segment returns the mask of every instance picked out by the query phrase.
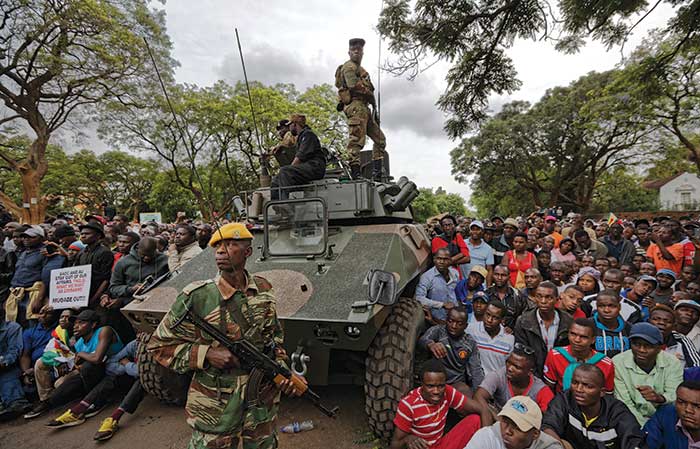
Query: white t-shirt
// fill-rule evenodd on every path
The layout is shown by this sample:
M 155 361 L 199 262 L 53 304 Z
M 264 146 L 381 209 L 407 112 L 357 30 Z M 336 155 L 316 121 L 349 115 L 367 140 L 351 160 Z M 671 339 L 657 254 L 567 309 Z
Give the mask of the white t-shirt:
M 495 426 L 501 426 L 498 422 L 491 426 L 480 428 L 474 435 L 464 449 L 506 449 L 502 439 L 495 429 Z
M 514 336 L 511 334 L 506 334 L 502 326 L 500 332 L 493 338 L 486 332 L 483 321 L 470 323 L 467 328 L 467 333 L 476 341 L 479 352 L 481 363 L 485 374 L 491 372 L 505 369 L 506 360 L 513 349 L 514 343 Z

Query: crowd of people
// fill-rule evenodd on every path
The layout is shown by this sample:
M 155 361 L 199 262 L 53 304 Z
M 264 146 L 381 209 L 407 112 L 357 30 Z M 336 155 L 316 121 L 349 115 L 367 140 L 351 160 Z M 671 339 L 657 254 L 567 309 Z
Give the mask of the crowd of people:
M 446 215 L 427 227 L 432 236 L 432 265 L 420 276 L 415 295 L 425 312 L 425 326 L 417 343 L 417 359 L 421 367 L 420 384 L 399 402 L 391 448 L 508 448 L 683 448 L 700 446 L 700 238 L 700 224 L 689 217 L 625 221 L 613 219 L 598 223 L 574 214 L 482 220 Z M 28 226 L 11 221 L 2 224 L 0 262 L 0 419 L 33 419 L 53 413 L 46 426 L 57 429 L 81 424 L 116 400 L 118 405 L 96 430 L 95 440 L 106 440 L 113 436 L 124 413 L 134 413 L 145 393 L 138 380 L 137 357 L 139 339 L 120 311 L 153 280 L 177 271 L 206 247 L 212 236 L 212 226 L 178 217 L 178 223 L 133 225 L 125 216 L 89 216 L 79 223 L 62 217 L 45 224 Z M 48 304 L 52 269 L 88 265 L 92 268 L 88 306 L 79 310 L 55 310 Z
M 432 267 L 422 274 L 416 292 L 428 325 L 416 348 L 425 352 L 420 385 L 400 401 L 397 411 L 391 448 L 523 449 L 528 448 L 700 448 L 700 271 L 700 224 L 689 217 L 620 220 L 613 216 L 602 222 L 584 219 L 578 214 L 559 216 L 550 213 L 521 218 L 494 217 L 487 221 L 445 215 L 427 226 L 432 238 Z M 445 434 L 450 407 L 463 417 Z
M 155 223 L 135 224 L 122 214 L 110 218 L 100 215 L 88 215 L 84 221 L 74 222 L 71 217 L 61 217 L 40 225 L 23 225 L 6 219 L 0 227 L 0 421 L 22 416 L 26 419 L 34 419 L 55 410 L 61 411 L 46 424 L 52 428 L 75 426 L 96 415 L 112 401 L 118 400 L 119 404 L 97 429 L 94 439 L 105 440 L 114 436 L 123 413 L 134 413 L 145 393 L 138 380 L 137 355 L 139 340 L 129 321 L 120 312 L 133 298 L 156 281 L 179 271 L 183 265 L 200 253 L 210 241 L 213 229 L 209 224 L 188 220 L 180 213 L 177 223 L 165 225 Z M 79 309 L 54 310 L 49 301 L 52 270 L 74 266 L 90 266 L 90 287 L 88 305 Z

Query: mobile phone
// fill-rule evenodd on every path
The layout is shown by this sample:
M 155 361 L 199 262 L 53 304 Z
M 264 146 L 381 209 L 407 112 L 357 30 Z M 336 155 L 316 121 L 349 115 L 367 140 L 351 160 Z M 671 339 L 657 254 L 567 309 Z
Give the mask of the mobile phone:
M 57 247 L 56 246 L 52 244 L 48 244 L 45 248 L 47 253 L 50 254 L 52 254 L 56 252 L 57 251 Z

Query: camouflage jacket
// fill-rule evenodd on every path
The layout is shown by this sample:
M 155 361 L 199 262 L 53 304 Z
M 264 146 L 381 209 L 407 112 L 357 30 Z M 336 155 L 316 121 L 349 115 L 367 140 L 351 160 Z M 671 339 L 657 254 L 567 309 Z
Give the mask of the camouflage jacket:
M 210 346 L 219 345 L 188 322 L 183 322 L 173 329 L 173 324 L 183 315 L 188 304 L 193 312 L 218 327 L 225 327 L 227 335 L 233 340 L 244 337 L 263 351 L 273 346 L 282 344 L 283 333 L 275 311 L 275 300 L 271 285 L 263 278 L 246 273 L 248 284 L 245 291 L 236 290 L 219 276 L 211 280 L 192 283 L 183 290 L 170 310 L 161 322 L 149 341 L 148 350 L 160 364 L 180 373 L 195 371 L 189 390 L 186 411 L 188 424 L 199 431 L 217 434 L 231 433 L 240 429 L 243 411 L 243 394 L 248 378 L 247 373 L 240 369 L 222 370 L 209 366 L 205 361 L 205 355 Z M 248 324 L 241 327 L 237 322 L 232 311 L 234 307 L 239 307 Z
M 341 69 L 344 84 L 350 92 L 352 99 L 361 99 L 367 101 L 374 101 L 374 87 L 370 79 L 369 73 L 360 65 L 348 60 L 343 65 Z

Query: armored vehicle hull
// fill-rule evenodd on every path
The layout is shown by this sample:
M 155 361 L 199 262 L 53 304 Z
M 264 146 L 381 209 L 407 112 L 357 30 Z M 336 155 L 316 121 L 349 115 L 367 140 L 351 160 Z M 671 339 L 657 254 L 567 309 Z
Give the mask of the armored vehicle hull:
M 399 399 L 413 384 L 413 352 L 419 328 L 423 321 L 422 308 L 412 299 L 419 275 L 425 270 L 430 252 L 429 239 L 422 226 L 411 224 L 410 213 L 406 206 L 394 213 L 386 210 L 387 196 L 395 198 L 401 194 L 401 186 L 356 182 L 315 184 L 304 191 L 290 195 L 290 200 L 268 203 L 254 228 L 254 253 L 245 265 L 249 272 L 264 277 L 273 285 L 277 302 L 277 312 L 284 329 L 286 351 L 291 357 L 291 369 L 305 375 L 311 385 L 346 384 L 365 384 L 366 408 L 371 426 L 381 437 L 389 437 L 392 429 L 391 421 Z M 152 332 L 183 288 L 191 282 L 211 278 L 217 274 L 212 249 L 207 249 L 183 267 L 180 273 L 127 306 L 123 311 L 137 330 L 148 333 Z M 167 383 L 161 382 L 153 393 L 172 402 L 176 393 L 167 390 Z M 145 360 L 141 378 L 148 372 L 154 386 L 153 367 Z M 385 276 L 372 276 L 378 272 Z

